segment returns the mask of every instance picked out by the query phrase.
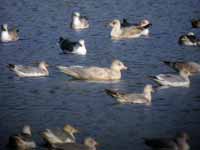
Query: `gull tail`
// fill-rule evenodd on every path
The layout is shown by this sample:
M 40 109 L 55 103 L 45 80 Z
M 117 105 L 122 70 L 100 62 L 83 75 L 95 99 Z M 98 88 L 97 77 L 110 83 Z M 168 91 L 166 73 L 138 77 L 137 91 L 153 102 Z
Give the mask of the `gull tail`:
M 78 74 L 73 70 L 69 67 L 61 66 L 56 67 L 62 72 L 72 77 L 78 78 Z
M 168 66 L 172 67 L 173 69 L 175 67 L 175 63 L 173 62 L 168 61 L 164 61 L 162 62 Z
M 119 93 L 119 92 L 108 89 L 105 89 L 105 92 L 112 97 L 119 98 L 123 96 L 124 94 L 123 93 Z

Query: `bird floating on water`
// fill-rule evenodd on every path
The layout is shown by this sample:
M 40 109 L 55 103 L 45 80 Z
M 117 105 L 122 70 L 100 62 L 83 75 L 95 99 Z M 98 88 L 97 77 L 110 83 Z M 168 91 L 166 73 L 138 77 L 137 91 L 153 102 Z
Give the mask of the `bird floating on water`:
M 47 142 L 46 143 L 52 147 L 54 146 L 54 144 L 72 143 L 74 143 L 76 142 L 76 139 L 74 135 L 74 134 L 78 132 L 78 129 L 77 129 L 72 126 L 68 124 L 66 124 L 63 129 L 58 128 L 54 129 L 46 129 L 42 134 L 43 139 Z
M 199 74 L 200 72 L 200 64 L 192 61 L 173 61 L 175 62 L 169 61 L 163 61 L 164 63 L 175 70 L 179 72 L 183 70 L 185 70 L 189 72 L 190 72 L 191 75 Z
M 11 30 L 13 31 L 8 31 L 8 25 L 7 24 L 3 24 L 2 26 L 1 24 L 1 42 L 8 42 L 17 41 L 19 38 L 18 34 L 19 30 L 15 28 L 13 29 Z
M 74 12 L 72 15 L 72 21 L 71 25 L 72 29 L 79 30 L 89 28 L 89 25 L 88 18 L 84 16 L 81 16 L 79 12 Z
M 120 21 L 121 20 L 115 19 L 108 25 L 112 27 L 111 33 L 110 34 L 111 38 L 117 40 L 129 38 L 137 38 L 143 35 L 144 36 L 148 36 L 149 34 L 149 28 L 151 25 L 151 23 L 147 20 L 146 19 L 142 20 L 140 24 L 136 26 L 122 27 Z
M 19 134 L 14 135 L 9 137 L 9 146 L 15 149 L 20 150 L 28 150 L 36 148 L 36 143 L 33 141 L 32 136 L 31 127 L 27 125 L 25 126 L 24 126 L 21 133 Z
M 10 69 L 11 70 L 15 72 L 19 77 L 34 77 L 47 76 L 49 75 L 48 68 L 47 70 L 48 64 L 45 62 L 43 61 L 39 63 L 38 67 L 29 66 L 17 65 L 13 64 L 9 64 L 8 66 Z
M 189 87 L 190 85 L 190 81 L 189 77 L 191 74 L 191 73 L 185 70 L 181 70 L 179 73 L 179 75 L 171 74 L 161 74 L 154 76 L 150 76 L 150 78 L 157 82 L 159 84 L 163 86 L 170 87 Z
M 71 41 L 66 38 L 65 39 L 62 37 L 60 37 L 59 42 L 60 47 L 63 51 L 63 53 L 71 53 L 81 55 L 85 55 L 87 54 L 87 50 L 85 46 L 85 41 L 82 39 L 81 39 L 77 42 Z
M 189 46 L 200 46 L 200 39 L 197 38 L 193 32 L 190 32 L 186 34 L 179 37 L 179 44 Z
M 99 81 L 99 80 L 103 81 L 104 79 L 105 81 L 120 80 L 121 78 L 121 70 L 126 70 L 127 68 L 122 62 L 118 60 L 114 60 L 111 65 L 110 68 L 99 67 L 95 66 L 88 67 L 80 66 L 72 66 L 68 67 L 62 66 L 58 66 L 58 67 L 62 73 L 63 72 L 69 76 L 70 76 L 76 79 L 87 80 L 95 80 Z
M 108 89 L 105 90 L 107 94 L 113 97 L 120 103 L 124 104 L 128 103 L 132 104 L 130 103 L 137 104 L 143 104 L 150 105 L 151 103 L 152 98 L 151 93 L 154 92 L 152 85 L 147 84 L 144 88 L 144 89 L 143 93 L 123 93 L 116 91 Z

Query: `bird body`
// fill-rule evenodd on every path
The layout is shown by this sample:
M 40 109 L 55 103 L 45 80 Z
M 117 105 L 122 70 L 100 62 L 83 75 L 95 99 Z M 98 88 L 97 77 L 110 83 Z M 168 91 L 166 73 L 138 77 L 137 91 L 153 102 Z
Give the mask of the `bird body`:
M 63 51 L 65 53 L 72 53 L 80 55 L 85 55 L 87 54 L 87 50 L 85 46 L 85 41 L 83 40 L 82 39 L 77 42 L 74 42 L 69 40 L 65 38 L 65 39 L 61 37 L 60 37 L 59 41 L 60 47 Z
M 200 64 L 192 61 L 187 62 L 185 61 L 178 61 L 176 62 L 164 61 L 164 63 L 175 70 L 181 72 L 179 71 L 185 70 L 189 72 L 193 75 L 198 74 L 200 73 Z
M 190 81 L 188 75 L 189 77 L 190 73 L 185 71 L 182 71 L 178 74 L 180 75 L 168 74 L 161 74 L 154 76 L 150 77 L 159 84 L 163 86 L 179 87 L 189 87 L 190 85 Z
M 139 94 L 140 93 L 127 93 L 129 94 L 122 93 L 115 91 L 107 89 L 105 90 L 107 94 L 115 98 L 116 98 L 116 100 L 120 103 L 130 103 L 145 104 L 149 105 L 151 102 L 152 97 L 150 93 L 154 91 L 152 87 L 152 85 L 146 85 L 144 88 L 144 92 Z
M 47 70 L 48 65 L 44 62 L 40 62 L 38 67 L 27 66 L 19 65 L 9 64 L 8 66 L 10 69 L 11 70 L 15 72 L 19 77 L 32 77 L 47 76 L 49 75 L 48 68 Z
M 55 144 L 53 146 L 54 149 L 61 150 L 96 150 L 96 146 L 98 143 L 92 138 L 89 137 L 84 140 L 84 144 L 72 143 Z
M 65 125 L 63 129 L 58 128 L 54 129 L 46 129 L 42 134 L 43 139 L 47 142 L 46 143 L 50 145 L 51 146 L 53 146 L 55 144 L 72 143 L 75 143 L 76 140 L 74 134 L 78 132 L 78 130 L 72 126 L 67 124 L 68 125 Z
M 128 68 L 120 61 L 118 60 L 114 60 L 110 68 L 104 68 L 93 66 L 90 67 L 76 66 L 67 67 L 63 66 L 58 66 L 58 67 L 62 73 L 63 72 L 68 75 L 74 78 L 84 80 L 117 80 L 121 79 L 121 70 L 124 70 Z
M 152 25 L 148 22 L 150 21 L 144 20 L 146 21 L 140 24 L 141 25 L 135 26 L 121 27 L 121 24 L 119 20 L 117 19 L 114 20 L 109 24 L 112 28 L 110 35 L 112 38 L 113 39 L 117 40 L 121 39 L 132 38 L 137 38 L 143 35 L 146 36 L 149 34 L 149 26 L 150 26 Z

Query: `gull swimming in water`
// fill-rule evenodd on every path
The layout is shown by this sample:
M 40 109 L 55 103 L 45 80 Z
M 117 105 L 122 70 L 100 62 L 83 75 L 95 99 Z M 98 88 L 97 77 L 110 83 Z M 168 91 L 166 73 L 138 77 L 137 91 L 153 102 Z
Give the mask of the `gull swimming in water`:
M 9 146 L 15 149 L 24 150 L 32 149 L 36 148 L 36 144 L 33 140 L 32 138 L 31 127 L 26 125 L 27 126 L 24 126 L 21 133 L 19 134 L 14 135 L 9 137 Z
M 193 19 L 191 22 L 193 28 L 200 28 L 200 19 Z
M 150 76 L 150 78 L 151 78 L 159 84 L 163 86 L 180 87 L 189 87 L 190 85 L 190 81 L 189 77 L 191 74 L 190 72 L 183 70 L 182 69 L 179 73 L 179 75 L 169 74 L 161 74 L 154 76 Z
M 116 80 L 120 80 L 121 78 L 121 70 L 126 70 L 127 68 L 122 62 L 118 60 L 114 60 L 111 65 L 110 68 L 106 68 L 94 66 L 89 67 L 77 66 L 72 66 L 68 67 L 62 66 L 58 66 L 58 67 L 62 73 L 63 72 L 69 76 L 70 76 L 77 79 L 86 80 L 97 80 L 97 81 L 101 80 L 109 81 Z
M 47 76 L 49 75 L 48 68 L 47 70 L 48 65 L 47 63 L 42 61 L 42 62 L 39 63 L 38 67 L 26 66 L 21 65 L 9 64 L 8 66 L 10 69 L 11 70 L 15 72 L 19 77 L 32 77 Z
M 126 94 L 128 93 L 123 93 L 116 91 L 115 91 L 108 89 L 105 90 L 107 94 L 115 98 L 116 98 L 116 100 L 120 103 L 127 104 L 125 103 L 130 103 L 143 104 L 150 105 L 151 103 L 152 98 L 151 93 L 154 92 L 152 85 L 147 84 L 144 88 L 144 89 L 143 93 L 130 93 Z
M 74 12 L 72 15 L 72 21 L 71 25 L 72 29 L 79 30 L 89 28 L 89 23 L 87 17 L 83 16 L 81 16 L 79 12 Z
M 77 42 L 71 41 L 65 38 L 65 39 L 62 37 L 60 37 L 59 42 L 60 47 L 63 51 L 63 53 L 71 53 L 81 55 L 86 55 L 87 51 L 86 47 L 85 46 L 85 41 L 82 39 L 81 39 Z
M 190 32 L 186 34 L 179 37 L 179 44 L 189 46 L 200 46 L 200 39 L 197 39 L 197 38 L 193 32 Z
M 74 134 L 78 132 L 78 130 L 72 126 L 68 124 L 66 124 L 63 129 L 58 128 L 54 129 L 46 129 L 42 134 L 43 139 L 44 139 L 52 148 L 54 144 L 71 143 L 75 143 L 76 141 Z
M 192 61 L 186 62 L 188 61 L 179 61 L 175 62 L 167 61 L 163 61 L 164 63 L 175 70 L 179 72 L 183 70 L 185 70 L 191 73 L 191 75 L 199 74 L 200 72 L 200 64 Z
M 151 25 L 151 23 L 147 20 L 146 19 L 142 20 L 140 24 L 136 26 L 125 27 L 121 27 L 121 24 L 119 20 L 117 19 L 114 20 L 108 25 L 112 27 L 112 29 L 110 35 L 112 38 L 113 39 L 117 40 L 129 38 L 137 38 L 143 35 L 145 36 L 149 35 L 149 28 Z
M 8 25 L 7 24 L 3 24 L 2 26 L 1 24 L 1 31 L 2 29 L 1 34 L 1 42 L 6 42 L 17 41 L 19 39 L 18 32 L 19 32 L 18 29 L 14 28 L 12 31 L 8 31 Z
M 154 150 L 189 150 L 190 148 L 190 147 L 187 141 L 189 139 L 189 135 L 188 137 L 187 133 L 181 132 L 183 133 L 178 133 L 175 137 L 169 138 L 162 137 L 160 138 L 144 138 L 145 144 L 150 147 Z
M 60 150 L 96 150 L 96 146 L 99 144 L 93 139 L 93 138 L 89 137 L 85 138 L 84 143 L 85 144 L 71 143 L 55 144 L 54 144 L 53 148 Z

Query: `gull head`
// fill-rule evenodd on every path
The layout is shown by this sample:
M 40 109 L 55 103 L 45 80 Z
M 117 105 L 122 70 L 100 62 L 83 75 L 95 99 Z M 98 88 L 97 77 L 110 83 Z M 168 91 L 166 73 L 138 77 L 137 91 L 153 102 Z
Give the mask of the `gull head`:
M 64 131 L 71 134 L 78 133 L 79 131 L 79 130 L 72 126 L 68 124 L 66 124 L 63 129 Z
M 1 30 L 4 31 L 8 31 L 8 24 L 5 24 L 1 25 Z
M 79 42 L 80 45 L 83 46 L 85 45 L 85 41 L 82 39 L 80 39 Z
M 22 130 L 22 133 L 30 136 L 32 135 L 31 131 L 31 127 L 29 125 L 25 125 Z
M 143 27 L 147 26 L 151 26 L 152 25 L 149 20 L 145 19 L 143 19 L 139 24 L 139 26 Z
M 80 13 L 78 12 L 73 12 L 73 16 L 76 17 L 80 17 Z
M 93 139 L 94 138 L 88 137 L 84 140 L 84 144 L 89 147 L 94 147 L 99 144 Z
M 118 26 L 120 27 L 120 20 L 116 19 L 113 20 L 113 21 L 109 23 L 109 26 L 113 28 L 113 27 Z
M 124 63 L 119 60 L 113 60 L 113 61 L 111 65 L 111 69 L 119 71 L 122 70 L 127 70 L 128 67 L 124 65 Z

